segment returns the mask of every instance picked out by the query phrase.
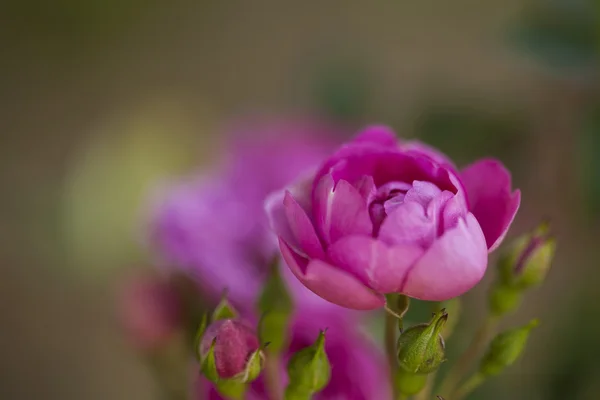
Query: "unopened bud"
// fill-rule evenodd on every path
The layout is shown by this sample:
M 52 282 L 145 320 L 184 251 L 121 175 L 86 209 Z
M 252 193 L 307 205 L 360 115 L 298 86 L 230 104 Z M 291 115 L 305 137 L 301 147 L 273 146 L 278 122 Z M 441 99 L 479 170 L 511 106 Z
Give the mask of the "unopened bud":
M 525 346 L 531 330 L 539 324 L 538 320 L 534 319 L 527 325 L 506 331 L 495 337 L 490 344 L 487 352 L 483 358 L 480 365 L 480 373 L 486 376 L 491 376 L 499 374 L 507 367 L 513 364 L 518 358 L 522 352 Z
M 289 384 L 285 392 L 285 400 L 310 399 L 312 395 L 323 390 L 330 380 L 331 372 L 331 367 L 325 349 L 325 332 L 321 331 L 315 343 L 314 344 L 299 351 L 293 355 L 288 363 L 287 369 L 289 378 Z
M 531 233 L 524 235 L 516 239 L 510 247 L 501 258 L 499 262 L 501 280 L 504 285 L 514 287 L 523 290 L 541 284 L 544 280 L 550 267 L 554 256 L 556 245 L 556 241 L 549 233 L 549 224 L 543 223 Z
M 397 343 L 398 359 L 401 368 L 407 372 L 418 374 L 427 374 L 436 370 L 445 359 L 445 347 L 444 340 L 441 334 L 443 328 L 447 320 L 448 316 L 445 310 L 442 310 L 435 314 L 432 320 L 429 324 L 423 324 L 414 326 L 404 331 L 400 336 Z
M 202 371 L 209 380 L 216 382 L 223 380 L 231 380 L 242 383 L 251 382 L 259 376 L 264 364 L 264 356 L 256 333 L 249 324 L 239 319 L 219 319 L 208 326 L 202 336 L 197 349 Z

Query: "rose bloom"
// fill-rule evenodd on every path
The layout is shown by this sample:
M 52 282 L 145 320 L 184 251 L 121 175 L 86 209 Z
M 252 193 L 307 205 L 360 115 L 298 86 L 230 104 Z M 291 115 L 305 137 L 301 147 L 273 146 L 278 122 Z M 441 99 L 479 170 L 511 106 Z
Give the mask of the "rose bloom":
M 282 363 L 282 376 L 281 383 L 283 389 L 287 383 L 287 377 L 284 368 L 290 356 L 305 347 L 313 344 L 321 329 L 327 328 L 325 345 L 328 358 L 331 365 L 331 378 L 327 386 L 312 398 L 316 400 L 391 400 L 392 396 L 389 381 L 389 374 L 383 353 L 365 336 L 356 330 L 356 324 L 348 318 L 344 318 L 338 313 L 327 311 L 322 308 L 318 310 L 306 310 L 295 315 L 291 328 L 290 345 Z M 205 378 L 199 378 L 196 387 L 196 399 L 219 400 L 224 399 Z M 250 385 L 246 398 L 248 400 L 268 400 L 270 396 L 266 393 L 263 370 L 262 376 Z
M 270 192 L 290 183 L 317 166 L 335 148 L 333 144 L 340 135 L 341 130 L 328 124 L 309 121 L 265 120 L 249 121 L 245 120 L 227 131 L 223 163 L 211 170 L 195 174 L 187 180 L 175 183 L 163 190 L 150 222 L 151 241 L 166 263 L 196 280 L 206 294 L 216 298 L 227 288 L 229 299 L 239 308 L 252 310 L 273 258 L 279 256 L 277 239 L 270 229 L 263 208 L 264 199 Z M 289 271 L 285 268 L 290 283 L 297 296 L 326 303 L 299 285 Z
M 420 300 L 442 301 L 464 294 L 481 280 L 487 267 L 488 253 L 501 243 L 520 205 L 520 192 L 511 190 L 511 175 L 499 161 L 491 159 L 480 160 L 460 171 L 443 154 L 418 142 L 401 143 L 387 127 L 372 126 L 360 133 L 354 140 L 340 148 L 322 163 L 317 172 L 282 191 L 273 194 L 266 200 L 266 208 L 273 228 L 279 237 L 280 250 L 291 271 L 306 287 L 328 301 L 352 309 L 374 309 L 385 305 L 385 293 L 401 293 Z

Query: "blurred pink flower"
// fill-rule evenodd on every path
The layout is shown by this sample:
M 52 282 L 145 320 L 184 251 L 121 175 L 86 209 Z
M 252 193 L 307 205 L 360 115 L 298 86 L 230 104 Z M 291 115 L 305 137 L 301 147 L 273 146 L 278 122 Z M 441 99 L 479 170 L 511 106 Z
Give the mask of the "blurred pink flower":
M 419 142 L 399 143 L 392 131 L 385 127 L 373 126 L 365 130 L 349 143 L 341 147 L 323 163 L 315 174 L 269 197 L 266 206 L 272 226 L 278 235 L 282 254 L 293 273 L 306 287 L 330 302 L 352 309 L 375 309 L 384 305 L 384 294 L 397 292 L 422 300 L 441 301 L 461 295 L 478 283 L 485 274 L 489 252 L 496 248 L 504 237 L 520 205 L 520 191 L 511 191 L 511 175 L 498 160 L 482 160 L 458 172 L 454 164 L 441 153 Z
M 278 253 L 276 236 L 270 231 L 263 207 L 264 199 L 267 194 L 297 179 L 315 168 L 334 147 L 334 143 L 341 130 L 324 124 L 301 121 L 243 121 L 229 131 L 225 153 L 225 160 L 219 167 L 208 173 L 200 173 L 187 181 L 177 183 L 165 191 L 151 222 L 151 233 L 152 241 L 166 261 L 195 279 L 209 295 L 218 296 L 224 289 L 228 289 L 229 297 L 238 307 L 248 310 L 252 308 L 272 260 Z M 297 298 L 303 297 L 303 301 L 323 301 L 296 283 L 292 275 L 284 268 Z
M 331 366 L 331 380 L 324 390 L 312 397 L 316 400 L 332 400 L 336 399 L 353 400 L 391 400 L 392 396 L 387 365 L 383 354 L 368 338 L 357 331 L 355 324 L 350 325 L 348 319 L 340 318 L 339 314 L 321 310 L 320 311 L 310 310 L 297 314 L 292 324 L 290 345 L 282 367 L 282 385 L 288 384 L 284 368 L 288 358 L 295 352 L 314 343 L 321 329 L 327 328 L 326 339 L 326 350 Z M 205 378 L 199 378 L 197 386 L 197 399 L 218 400 L 223 399 Z M 246 400 L 269 400 L 264 384 L 264 371 L 263 376 L 256 381 L 252 383 Z
M 128 281 L 123 287 L 121 293 L 119 307 L 121 323 L 130 341 L 138 348 L 145 350 L 153 350 L 165 345 L 178 332 L 182 329 L 183 320 L 182 309 L 182 304 L 177 291 L 169 281 L 159 276 L 149 274 L 136 276 Z

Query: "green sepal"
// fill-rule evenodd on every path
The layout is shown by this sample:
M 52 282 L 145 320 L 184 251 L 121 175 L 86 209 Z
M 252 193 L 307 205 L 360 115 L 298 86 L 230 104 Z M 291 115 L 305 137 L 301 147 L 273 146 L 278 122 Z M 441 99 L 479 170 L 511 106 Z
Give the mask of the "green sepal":
M 481 362 L 479 372 L 485 376 L 492 376 L 497 375 L 502 372 L 505 368 L 513 364 L 519 357 L 523 351 L 527 342 L 531 330 L 540 324 L 538 320 L 534 319 L 527 325 L 509 330 L 499 334 L 492 341 L 488 349 Z
M 244 383 L 249 383 L 257 379 L 260 375 L 264 367 L 265 361 L 264 348 L 265 350 L 266 345 L 262 345 L 259 349 L 252 353 L 248 359 L 246 366 L 245 371 L 233 378 L 231 378 L 237 382 Z
M 285 392 L 285 400 L 296 400 L 305 399 L 325 388 L 329 381 L 331 376 L 331 367 L 325 349 L 325 332 L 321 331 L 317 339 L 313 345 L 304 348 L 293 355 L 288 363 L 287 369 L 289 378 L 289 384 Z
M 216 343 L 216 339 L 214 339 L 208 352 L 200 361 L 200 368 L 203 375 L 210 381 L 216 384 L 220 379 L 217 371 L 215 357 L 214 352 L 214 348 Z
M 231 400 L 243 400 L 247 388 L 247 384 L 233 380 L 229 379 L 227 380 L 221 380 L 215 383 L 215 385 L 219 393 L 224 397 Z
M 212 315 L 211 322 L 214 322 L 218 320 L 238 318 L 239 314 L 235 308 L 231 304 L 227 299 L 225 294 L 222 299 L 216 307 Z
M 204 313 L 195 335 L 193 343 L 193 347 L 195 355 L 198 361 L 201 362 L 201 354 L 200 347 L 202 339 L 207 327 L 208 321 L 208 314 Z

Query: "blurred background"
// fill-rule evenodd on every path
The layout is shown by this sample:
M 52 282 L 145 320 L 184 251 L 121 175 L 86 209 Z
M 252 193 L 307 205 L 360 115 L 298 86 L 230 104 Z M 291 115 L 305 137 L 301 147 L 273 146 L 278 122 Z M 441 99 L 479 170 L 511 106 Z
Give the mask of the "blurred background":
M 551 219 L 560 248 L 547 283 L 527 298 L 526 305 L 505 323 L 511 326 L 537 315 L 542 321 L 520 363 L 479 389 L 472 399 L 597 399 L 600 392 L 600 320 L 598 245 L 600 230 L 600 108 L 598 82 L 600 43 L 600 7 L 596 0 L 412 1 L 220 1 L 60 0 L 53 2 L 7 0 L 0 15 L 1 70 L 0 85 L 0 307 L 0 399 L 153 399 L 157 390 L 151 374 L 121 336 L 115 312 L 115 295 L 124 273 L 146 264 L 149 257 L 143 241 L 143 218 L 150 192 L 161 182 L 214 161 L 222 126 L 233 118 L 256 113 L 289 116 L 308 115 L 343 123 L 355 129 L 373 121 L 392 125 L 401 137 L 419 137 L 445 151 L 461 165 L 485 155 L 500 157 L 513 172 L 515 186 L 522 188 L 523 202 L 511 234 L 524 232 L 546 217 Z M 484 311 L 486 281 L 466 297 L 467 312 L 476 317 Z M 458 332 L 453 342 L 458 349 L 471 337 Z M 464 329 L 472 328 L 472 319 L 466 319 Z

